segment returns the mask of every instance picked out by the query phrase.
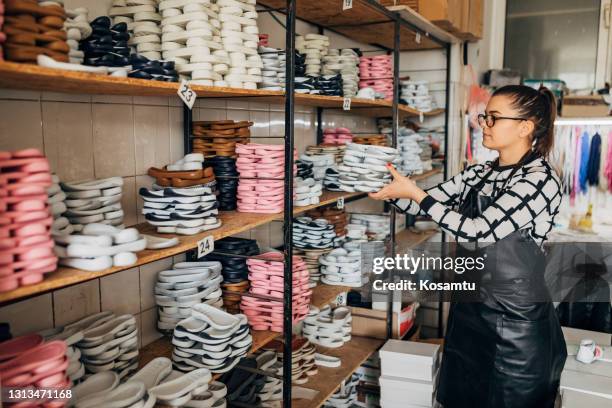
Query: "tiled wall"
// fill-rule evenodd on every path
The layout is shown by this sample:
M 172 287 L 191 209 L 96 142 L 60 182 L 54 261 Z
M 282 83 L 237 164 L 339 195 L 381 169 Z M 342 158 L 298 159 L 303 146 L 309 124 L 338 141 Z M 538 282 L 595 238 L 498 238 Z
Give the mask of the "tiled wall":
M 183 156 L 182 108 L 178 98 L 73 95 L 0 89 L 0 150 L 14 150 L 31 147 L 37 147 L 48 156 L 53 170 L 65 181 L 72 181 L 115 176 L 123 176 L 124 184 L 122 205 L 126 215 L 125 224 L 131 225 L 145 221 L 139 213 L 142 204 L 136 191 L 142 186 L 150 186 L 153 180 L 145 174 L 150 166 L 162 166 Z M 101 310 L 111 310 L 117 313 L 131 313 L 137 315 L 141 329 L 141 343 L 145 345 L 158 338 L 153 288 L 157 272 L 171 267 L 174 259 L 168 258 L 150 264 L 56 291 L 0 308 L 0 321 L 9 321 L 14 336 L 65 324 Z M 284 106 L 236 100 L 201 99 L 197 101 L 193 111 L 193 120 L 217 120 L 221 119 L 248 120 L 253 121 L 252 134 L 254 142 L 280 144 L 284 135 Z M 295 145 L 300 154 L 305 147 L 316 142 L 316 124 L 313 109 L 308 107 L 296 107 Z M 324 126 L 345 127 L 362 131 L 376 131 L 373 119 L 331 111 L 324 114 Z M 282 244 L 282 223 L 276 222 L 240 234 L 244 237 L 257 239 L 261 246 L 277 246 Z

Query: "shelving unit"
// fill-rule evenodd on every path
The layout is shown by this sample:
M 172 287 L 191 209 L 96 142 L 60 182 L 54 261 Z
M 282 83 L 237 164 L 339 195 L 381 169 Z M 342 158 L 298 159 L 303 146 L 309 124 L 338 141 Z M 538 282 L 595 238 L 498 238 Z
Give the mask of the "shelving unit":
M 286 86 L 287 92 L 198 86 L 191 86 L 200 98 L 235 98 L 273 104 L 285 104 L 285 197 L 292 197 L 293 187 L 292 179 L 294 136 L 294 107 L 299 105 L 317 108 L 317 126 L 320 134 L 322 124 L 321 115 L 322 109 L 343 110 L 343 98 L 330 96 L 294 94 L 295 23 L 297 18 L 327 30 L 345 35 L 357 41 L 380 47 L 394 56 L 394 97 L 392 101 L 351 98 L 351 113 L 372 117 L 393 117 L 392 146 L 397 146 L 398 122 L 405 117 L 433 116 L 445 114 L 448 123 L 448 107 L 423 113 L 399 103 L 399 51 L 441 49 L 447 52 L 446 100 L 448 105 L 450 43 L 457 42 L 456 38 L 438 28 L 410 10 L 388 10 L 374 0 L 355 0 L 350 10 L 342 10 L 342 0 L 320 0 L 316 2 L 289 0 L 258 0 L 257 4 L 269 10 L 286 13 Z M 111 268 L 97 272 L 89 272 L 63 267 L 47 275 L 42 282 L 0 294 L 0 306 L 30 297 L 112 274 L 192 250 L 196 247 L 199 240 L 210 235 L 216 240 L 246 231 L 273 221 L 284 221 L 285 288 L 284 293 L 284 332 L 253 331 L 253 352 L 279 336 L 289 338 L 292 333 L 291 321 L 292 293 L 291 281 L 292 261 L 292 218 L 311 209 L 332 204 L 343 198 L 346 202 L 366 197 L 366 193 L 349 193 L 325 192 L 317 205 L 293 208 L 292 200 L 286 198 L 283 212 L 278 214 L 258 214 L 231 212 L 221 212 L 219 217 L 224 225 L 220 228 L 192 236 L 178 236 L 180 243 L 174 248 L 139 251 L 137 263 L 129 267 Z M 9 62 L 0 62 L 0 87 L 7 88 L 68 93 L 143 96 L 176 96 L 179 84 L 128 78 L 121 78 L 78 72 L 65 71 Z M 342 358 L 342 367 L 335 369 L 319 367 L 319 374 L 304 385 L 319 392 L 312 401 L 291 399 L 291 357 L 284 358 L 284 407 L 314 408 L 321 405 L 356 368 L 383 344 L 384 340 L 354 337 L 350 342 L 337 349 L 320 349 L 324 353 Z M 170 357 L 172 352 L 170 339 L 163 337 L 141 349 L 140 364 L 144 365 L 155 357 L 162 356 Z M 395 254 L 396 245 L 412 247 L 429 239 L 434 232 L 416 233 L 405 230 L 391 237 L 391 255 Z M 311 303 L 319 308 L 328 304 L 349 287 L 320 285 L 313 289 Z M 190 150 L 191 111 L 184 107 L 184 139 L 186 152 Z M 416 180 L 424 180 L 447 170 L 434 170 L 412 178 Z M 138 224 L 137 228 L 143 233 L 155 235 L 154 228 L 147 224 Z M 395 210 L 391 208 L 391 231 L 395 231 Z M 291 345 L 288 341 L 284 351 L 285 356 L 291 356 Z

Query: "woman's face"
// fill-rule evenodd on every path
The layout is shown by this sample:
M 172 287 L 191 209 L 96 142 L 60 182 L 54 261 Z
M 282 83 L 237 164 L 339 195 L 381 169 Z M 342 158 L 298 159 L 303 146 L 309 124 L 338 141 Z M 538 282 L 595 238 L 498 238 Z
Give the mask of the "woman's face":
M 512 105 L 512 99 L 506 95 L 493 96 L 489 101 L 485 113 L 496 117 L 493 127 L 483 126 L 483 145 L 490 149 L 498 151 L 503 150 L 509 147 L 524 143 L 529 134 L 528 125 L 526 127 L 527 121 L 504 119 L 499 118 L 504 117 L 517 118 L 521 116 Z

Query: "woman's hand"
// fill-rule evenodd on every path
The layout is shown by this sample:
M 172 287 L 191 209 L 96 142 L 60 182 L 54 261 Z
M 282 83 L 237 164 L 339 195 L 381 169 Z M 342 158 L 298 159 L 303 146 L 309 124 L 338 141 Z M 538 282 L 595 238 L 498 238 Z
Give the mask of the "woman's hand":
M 421 188 L 417 186 L 415 182 L 408 177 L 403 176 L 396 170 L 392 164 L 388 164 L 387 166 L 393 178 L 392 182 L 384 187 L 379 191 L 375 193 L 369 193 L 369 197 L 377 200 L 400 199 L 409 199 L 420 203 L 427 194 Z

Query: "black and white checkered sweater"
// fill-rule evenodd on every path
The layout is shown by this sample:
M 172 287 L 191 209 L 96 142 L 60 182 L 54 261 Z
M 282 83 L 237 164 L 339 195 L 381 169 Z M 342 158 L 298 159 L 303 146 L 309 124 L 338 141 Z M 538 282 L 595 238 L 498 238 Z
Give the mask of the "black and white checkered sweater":
M 492 162 L 470 166 L 449 180 L 427 190 L 428 195 L 419 205 L 413 201 L 404 199 L 391 201 L 403 212 L 416 215 L 421 211 L 429 216 L 445 230 L 461 242 L 477 241 L 482 242 L 491 242 L 500 240 L 517 230 L 526 229 L 537 244 L 541 246 L 554 224 L 554 218 L 558 211 L 561 200 L 561 184 L 558 177 L 547 161 L 541 158 L 536 158 L 519 168 L 508 182 L 503 186 L 514 166 L 493 166 Z M 469 218 L 457 212 L 461 200 L 465 199 L 469 191 L 485 177 L 492 167 L 494 171 L 489 175 L 479 194 L 498 197 L 479 217 Z

